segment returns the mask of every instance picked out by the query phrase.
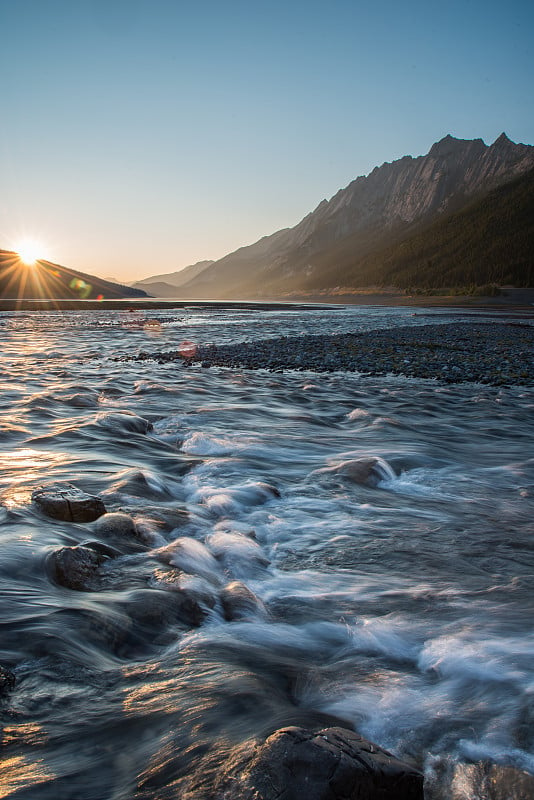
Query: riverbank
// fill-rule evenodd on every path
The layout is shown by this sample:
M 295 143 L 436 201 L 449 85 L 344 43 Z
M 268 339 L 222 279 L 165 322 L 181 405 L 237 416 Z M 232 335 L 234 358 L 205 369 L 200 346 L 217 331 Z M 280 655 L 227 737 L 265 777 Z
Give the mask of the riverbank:
M 505 288 L 500 295 L 493 297 L 483 297 L 471 295 L 438 295 L 408 294 L 394 290 L 377 291 L 373 289 L 334 294 L 320 293 L 312 295 L 298 295 L 262 300 L 221 300 L 137 298 L 128 298 L 121 300 L 65 300 L 61 299 L 37 300 L 0 299 L 0 311 L 27 311 L 116 310 L 131 311 L 140 310 L 209 307 L 216 309 L 237 309 L 255 311 L 279 310 L 291 306 L 301 310 L 323 306 L 331 307 L 351 305 L 396 307 L 481 309 L 501 311 L 517 310 L 534 316 L 534 289 Z
M 289 370 L 309 370 L 319 372 L 348 371 L 374 376 L 395 375 L 418 378 L 431 378 L 450 383 L 476 382 L 494 385 L 534 385 L 534 325 L 518 321 L 512 322 L 433 324 L 324 336 L 303 336 L 283 337 L 235 344 L 199 346 L 195 351 L 143 352 L 126 360 L 154 360 L 165 363 L 180 359 L 187 364 L 201 363 L 203 367 L 217 366 L 278 371 Z

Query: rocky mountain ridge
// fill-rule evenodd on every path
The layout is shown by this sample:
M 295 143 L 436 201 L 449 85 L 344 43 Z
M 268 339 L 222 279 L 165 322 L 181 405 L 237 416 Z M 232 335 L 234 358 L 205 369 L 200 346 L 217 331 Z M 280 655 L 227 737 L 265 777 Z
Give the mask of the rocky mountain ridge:
M 503 132 L 489 147 L 481 139 L 463 140 L 448 135 L 433 145 L 425 156 L 414 157 L 408 156 L 375 168 L 369 175 L 358 177 L 329 200 L 324 200 L 295 227 L 278 231 L 247 247 L 243 247 L 215 262 L 181 287 L 180 296 L 191 298 L 231 298 L 278 297 L 304 287 L 325 289 L 333 285 L 328 264 L 335 260 L 328 255 L 337 253 L 355 264 L 349 283 L 354 287 L 369 285 L 369 277 L 362 285 L 358 272 L 357 261 L 384 246 L 400 241 L 446 213 L 458 210 L 474 199 L 534 168 L 534 146 L 513 143 Z

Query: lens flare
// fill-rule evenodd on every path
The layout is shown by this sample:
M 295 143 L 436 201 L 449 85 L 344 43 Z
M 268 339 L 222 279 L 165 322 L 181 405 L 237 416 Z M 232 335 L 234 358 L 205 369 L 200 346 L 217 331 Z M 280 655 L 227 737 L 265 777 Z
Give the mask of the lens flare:
M 179 344 L 178 351 L 179 355 L 186 359 L 192 358 L 196 355 L 197 349 L 197 345 L 192 341 L 188 340 L 184 340 Z

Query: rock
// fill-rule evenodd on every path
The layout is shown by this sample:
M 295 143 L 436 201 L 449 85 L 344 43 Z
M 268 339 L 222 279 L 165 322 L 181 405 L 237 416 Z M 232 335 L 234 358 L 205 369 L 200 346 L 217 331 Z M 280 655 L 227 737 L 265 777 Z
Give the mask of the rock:
M 137 635 L 142 636 L 148 639 L 153 639 L 156 634 L 169 627 L 178 623 L 184 624 L 189 627 L 196 627 L 201 624 L 206 615 L 196 600 L 185 591 L 166 592 L 155 589 L 144 589 L 130 594 L 125 611 L 134 622 Z
M 487 800 L 529 800 L 534 797 L 534 776 L 515 767 L 497 765 L 487 761 L 471 764 L 457 763 L 451 776 L 447 769 L 444 774 L 440 775 L 442 785 L 450 783 L 452 790 L 452 797 L 456 800 L 465 800 L 469 798 L 483 798 Z M 432 781 L 429 781 L 430 796 L 434 796 Z
M 205 796 L 211 800 L 223 797 L 228 800 L 322 800 L 423 800 L 423 774 L 378 746 L 364 739 L 355 732 L 339 727 L 326 728 L 316 732 L 296 727 L 287 727 L 277 731 L 247 755 L 241 750 L 235 759 L 231 759 L 210 792 Z
M 85 393 L 76 393 L 71 395 L 62 397 L 64 403 L 70 406 L 78 408 L 90 408 L 98 405 L 98 395 L 95 393 L 83 394 Z
M 110 512 L 104 514 L 97 519 L 95 526 L 95 533 L 105 539 L 112 538 L 124 539 L 128 540 L 137 538 L 136 526 L 132 517 L 125 513 L 119 512 Z
M 144 418 L 128 411 L 108 413 L 98 415 L 97 420 L 98 424 L 105 428 L 119 432 L 129 432 L 145 434 L 152 431 L 153 427 L 152 423 Z
M 370 486 L 376 487 L 380 481 L 394 478 L 395 474 L 387 462 L 378 457 L 356 459 L 345 462 L 339 466 L 339 472 L 353 482 Z
M 54 519 L 81 523 L 93 521 L 103 515 L 106 511 L 104 504 L 100 498 L 86 493 L 71 484 L 61 484 L 57 483 L 35 490 L 32 494 L 32 500 L 44 514 Z
M 165 485 L 156 476 L 149 473 L 145 474 L 143 471 L 134 469 L 126 469 L 117 474 L 117 479 L 103 494 L 108 497 L 113 501 L 124 502 L 124 495 L 161 500 L 163 497 L 170 498 L 170 493 Z
M 79 546 L 61 548 L 50 555 L 47 560 L 52 579 L 61 586 L 78 591 L 92 591 L 97 586 L 97 575 L 99 567 L 106 559 L 105 555 L 88 547 Z
M 213 554 L 227 568 L 235 574 L 235 567 L 250 568 L 255 566 L 265 567 L 269 565 L 269 560 L 258 543 L 251 538 L 237 532 L 217 531 L 207 537 L 206 543 Z
M 260 600 L 245 584 L 240 581 L 233 581 L 222 589 L 220 597 L 222 607 L 225 619 L 229 621 L 255 616 L 259 613 L 265 613 L 265 608 Z
M 395 474 L 388 462 L 379 457 L 364 457 L 345 461 L 330 467 L 314 471 L 315 476 L 323 475 L 328 476 L 337 475 L 353 483 L 369 486 L 375 488 L 381 481 L 395 478 Z
M 153 572 L 152 579 L 153 585 L 161 589 L 172 592 L 183 593 L 197 602 L 202 609 L 212 609 L 216 606 L 217 597 L 215 588 L 212 583 L 200 576 L 184 573 L 177 569 L 163 570 L 165 569 L 157 569 Z
M 176 567 L 180 570 L 189 574 L 202 576 L 212 583 L 216 585 L 220 582 L 220 568 L 218 562 L 204 544 L 190 537 L 180 537 L 163 547 L 153 551 L 154 557 L 161 562 Z
M 15 675 L 8 669 L 0 665 L 0 696 L 5 695 L 14 688 L 16 680 Z

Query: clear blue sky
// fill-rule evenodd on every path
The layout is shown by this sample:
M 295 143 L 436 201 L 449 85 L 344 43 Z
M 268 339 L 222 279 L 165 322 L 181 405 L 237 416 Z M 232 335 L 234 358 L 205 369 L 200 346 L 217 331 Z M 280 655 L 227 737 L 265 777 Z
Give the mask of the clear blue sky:
M 204 258 L 217 258 L 278 229 L 294 225 L 320 202 L 375 166 L 407 154 L 420 156 L 447 133 L 462 138 L 482 137 L 489 144 L 504 130 L 513 140 L 534 144 L 534 4 L 531 0 L 435 2 L 353 0 L 262 2 L 155 0 L 0 0 L 0 247 L 11 248 L 26 235 L 42 242 L 48 258 L 84 271 L 126 280 L 174 270 Z

